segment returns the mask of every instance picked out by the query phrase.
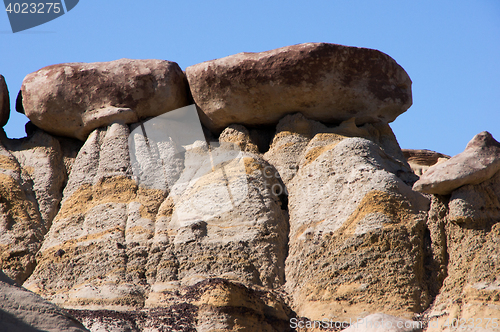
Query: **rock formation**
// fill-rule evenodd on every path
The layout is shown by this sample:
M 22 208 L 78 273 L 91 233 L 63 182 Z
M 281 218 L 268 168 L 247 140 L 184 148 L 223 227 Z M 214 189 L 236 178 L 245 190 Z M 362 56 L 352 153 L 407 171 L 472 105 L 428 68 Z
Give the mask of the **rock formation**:
M 48 66 L 26 76 L 23 82 L 17 105 L 17 111 L 25 114 L 37 126 L 53 134 L 85 140 L 91 131 L 99 127 L 104 127 L 114 122 L 134 123 L 142 119 L 158 115 L 188 105 L 187 88 L 184 74 L 175 62 L 156 60 L 138 60 L 122 59 L 116 61 L 97 63 L 70 63 Z
M 414 185 L 414 190 L 427 193 L 443 195 L 449 194 L 454 190 L 464 185 L 471 184 L 479 184 L 489 179 L 497 173 L 500 169 L 500 143 L 495 140 L 489 132 L 482 132 L 474 137 L 467 145 L 465 151 L 444 162 L 434 166 Z
M 28 138 L 13 140 L 0 134 L 0 266 L 4 273 L 24 287 L 63 309 L 61 318 L 76 317 L 89 331 L 322 331 L 314 323 L 326 319 L 332 322 L 369 322 L 373 326 L 343 325 L 345 331 L 379 331 L 377 323 L 393 324 L 383 331 L 446 331 L 445 320 L 495 318 L 500 305 L 499 262 L 500 181 L 498 144 L 487 132 L 476 136 L 463 153 L 452 158 L 425 150 L 402 150 L 388 124 L 411 105 L 411 81 L 398 63 L 379 51 L 328 44 L 308 43 L 260 53 L 244 53 L 186 68 L 188 86 L 181 70 L 173 62 L 121 60 L 108 63 L 55 65 L 27 75 L 19 99 L 31 121 Z M 9 319 L 38 328 L 22 311 L 9 309 Z M 197 105 L 187 106 L 189 88 Z M 39 304 L 40 298 L 29 292 L 31 301 Z M 484 331 L 496 331 L 497 327 L 483 325 Z M 27 293 L 7 280 L 8 287 Z M 60 327 L 63 332 L 78 326 Z
M 390 122 L 412 105 L 411 81 L 407 74 L 392 58 L 376 50 L 323 43 L 307 43 L 259 53 L 242 53 L 215 60 L 204 62 L 187 68 L 186 73 L 194 100 L 204 115 L 200 118 L 206 126 L 215 131 L 220 131 L 232 123 L 255 126 L 269 124 L 275 124 L 287 113 L 300 112 L 308 118 L 321 121 L 339 123 L 355 116 L 357 125 L 369 122 Z

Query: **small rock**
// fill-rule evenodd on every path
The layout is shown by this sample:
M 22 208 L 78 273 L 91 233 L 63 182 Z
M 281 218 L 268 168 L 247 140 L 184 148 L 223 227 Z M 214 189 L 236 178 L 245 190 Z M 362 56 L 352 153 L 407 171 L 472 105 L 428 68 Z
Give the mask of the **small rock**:
M 0 77 L 0 127 L 1 127 L 5 126 L 8 121 L 10 114 L 10 102 L 8 89 L 6 84 L 5 79 L 1 74 Z
M 413 190 L 426 193 L 445 195 L 449 194 L 454 190 L 466 184 L 479 184 L 493 177 L 500 169 L 500 143 L 495 140 L 489 132 L 484 131 L 475 136 L 467 145 L 465 150 L 461 153 L 444 162 L 431 167 L 414 185 Z
M 158 115 L 188 105 L 188 100 L 185 76 L 179 66 L 174 62 L 158 60 L 139 60 L 121 59 L 116 61 L 91 63 L 67 63 L 48 66 L 26 76 L 16 103 L 16 110 L 24 114 L 38 127 L 54 134 L 85 140 L 91 131 L 99 127 L 104 127 L 114 122 L 134 123 L 144 118 Z
M 248 125 L 264 125 L 275 124 L 286 114 L 300 112 L 308 118 L 319 121 L 339 123 L 355 116 L 357 125 L 366 123 L 381 122 L 391 122 L 399 115 L 407 110 L 412 104 L 411 81 L 404 69 L 386 54 L 376 50 L 323 43 L 305 43 L 259 53 L 241 53 L 223 58 L 205 62 L 188 67 L 186 73 L 194 100 L 201 110 L 201 121 L 212 130 L 218 132 L 233 123 Z
M 424 174 L 430 167 L 434 165 L 445 161 L 451 158 L 450 156 L 446 155 L 430 150 L 402 149 L 403 154 L 405 158 L 416 175 L 420 176 Z

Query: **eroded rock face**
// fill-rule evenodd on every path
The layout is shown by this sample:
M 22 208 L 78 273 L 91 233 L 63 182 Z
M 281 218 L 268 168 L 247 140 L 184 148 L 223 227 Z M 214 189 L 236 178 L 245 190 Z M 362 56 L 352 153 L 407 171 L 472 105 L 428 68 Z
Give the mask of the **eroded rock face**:
M 26 76 L 22 85 L 18 103 L 22 103 L 22 108 L 17 110 L 23 113 L 38 127 L 57 135 L 77 138 L 83 140 L 96 128 L 105 127 L 116 121 L 127 123 L 134 123 L 144 118 L 158 115 L 188 105 L 187 88 L 184 74 L 176 63 L 162 60 L 139 60 L 121 59 L 116 61 L 92 63 L 70 63 L 48 66 Z
M 0 157 L 0 265 L 7 275 L 52 302 L 69 310 L 92 331 L 292 331 L 290 318 L 304 321 L 331 319 L 338 321 L 364 319 L 375 322 L 407 322 L 419 318 L 444 319 L 494 318 L 499 308 L 498 262 L 500 206 L 500 172 L 496 172 L 498 143 L 485 132 L 476 137 L 462 154 L 447 161 L 449 170 L 430 182 L 440 186 L 446 176 L 453 178 L 448 197 L 412 191 L 418 172 L 434 164 L 422 178 L 428 176 L 441 156 L 427 151 L 402 152 L 388 123 L 411 104 L 410 79 L 392 59 L 377 51 L 326 44 L 305 44 L 257 54 L 241 54 L 190 67 L 188 74 L 202 116 L 213 132 L 202 128 L 195 105 L 167 112 L 150 120 L 141 120 L 137 109 L 156 109 L 166 93 L 160 85 L 151 91 L 142 82 L 165 77 L 164 84 L 174 84 L 176 69 L 169 63 L 125 60 L 101 64 L 73 64 L 43 68 L 24 83 L 31 100 L 48 97 L 41 105 L 72 109 L 68 126 L 81 126 L 75 135 L 86 142 L 50 135 L 33 125 L 28 126 L 29 138 L 11 141 L 1 134 Z M 84 84 L 71 93 L 65 88 L 32 90 L 51 72 L 51 82 L 75 82 L 86 77 L 92 85 Z M 30 306 L 17 300 L 7 303 L 14 316 Z M 419 324 L 394 331 L 419 331 Z M 148 69 L 166 67 L 168 74 Z M 111 89 L 91 90 L 101 84 Z M 297 331 L 320 331 L 306 328 Z
M 6 125 L 8 121 L 10 114 L 10 101 L 9 94 L 6 82 L 4 76 L 0 75 L 0 127 L 2 127 Z
M 36 295 L 17 285 L 0 270 L 0 331 L 4 331 L 29 332 L 38 331 L 59 332 L 63 331 L 68 332 L 81 332 L 88 331 L 85 327 L 74 318 L 60 308 Z
M 411 81 L 407 74 L 392 58 L 376 50 L 323 43 L 306 43 L 259 53 L 242 53 L 198 64 L 187 68 L 186 73 L 194 100 L 200 109 L 203 123 L 212 130 L 219 132 L 232 123 L 255 126 L 256 125 L 275 124 L 285 115 L 289 113 L 300 112 L 308 118 L 321 121 L 339 123 L 355 116 L 357 124 L 392 121 L 412 105 Z
M 346 332 L 421 332 L 423 329 L 423 324 L 419 322 L 400 318 L 382 313 L 376 313 L 364 317 L 358 321 L 348 328 L 343 331 Z
M 146 146 L 139 132 L 132 137 L 136 153 L 135 162 L 141 167 L 149 168 L 151 160 L 145 160 L 148 151 L 163 151 L 165 160 L 182 160 L 181 173 L 170 178 L 177 179 L 174 185 L 154 187 L 149 178 L 140 178 L 138 184 L 130 161 L 129 148 L 129 127 L 123 124 L 115 123 L 106 129 L 95 130 L 89 137 L 76 158 L 64 192 L 60 209 L 38 255 L 38 265 L 25 286 L 55 303 L 68 308 L 87 309 L 92 308 L 128 310 L 145 307 L 152 308 L 165 306 L 176 289 L 192 285 L 208 278 L 221 277 L 251 285 L 273 288 L 284 284 L 284 263 L 287 247 L 288 219 L 280 198 L 272 192 L 272 185 L 278 180 L 265 178 L 261 169 L 272 167 L 256 155 L 230 150 L 226 145 L 210 150 L 195 144 L 194 148 L 180 153 L 165 147 L 165 141 L 155 141 L 151 135 Z
M 414 191 L 397 176 L 405 166 L 390 157 L 375 142 L 361 138 L 348 138 L 333 134 L 316 134 L 307 147 L 298 172 L 288 186 L 290 219 L 289 254 L 286 265 L 287 289 L 294 298 L 294 308 L 298 315 L 320 320 L 322 316 L 345 318 L 362 317 L 366 313 L 384 312 L 401 316 L 410 316 L 426 307 L 430 303 L 422 267 L 422 241 L 429 200 Z
M 496 331 L 491 325 L 486 329 L 486 319 L 497 317 L 500 306 L 500 284 L 498 280 L 500 273 L 500 261 L 498 257 L 498 248 L 500 248 L 500 205 L 499 201 L 500 193 L 500 173 L 497 173 L 494 177 L 478 185 L 466 185 L 453 191 L 449 202 L 438 196 L 434 196 L 430 216 L 439 215 L 429 220 L 442 223 L 441 227 L 444 231 L 444 243 L 447 249 L 447 276 L 439 293 L 433 305 L 429 311 L 429 318 L 434 321 L 440 320 L 442 327 L 447 319 L 451 321 L 455 319 L 460 320 L 481 319 L 485 322 L 480 326 L 487 331 Z M 467 331 L 478 331 L 477 325 L 463 329 Z M 449 329 L 431 328 L 427 331 L 449 331 Z
M 489 132 L 482 132 L 474 137 L 467 145 L 466 149 L 461 153 L 442 163 L 440 163 L 430 168 L 413 187 L 414 190 L 426 193 L 444 195 L 450 194 L 453 190 L 467 184 L 479 184 L 489 179 L 500 170 L 500 143 L 495 140 Z
M 58 209 L 62 194 L 62 189 L 72 164 L 71 155 L 79 146 L 70 141 L 57 139 L 38 129 L 32 136 L 21 139 L 9 139 L 1 132 L 0 159 L 0 172 L 2 188 L 0 193 L 2 210 L 0 217 L 0 265 L 6 274 L 17 282 L 21 283 L 32 273 L 35 263 L 35 255 L 40 248 L 43 237 L 49 228 Z
M 271 332 L 290 331 L 288 320 L 293 314 L 284 302 L 273 293 L 263 289 L 257 289 L 223 279 L 207 279 L 194 285 L 180 288 L 170 292 L 169 301 L 163 304 L 160 308 L 144 309 L 139 311 L 121 312 L 106 310 L 69 310 L 69 312 L 80 320 L 92 331 L 107 331 L 114 332 L 131 331 L 135 332 L 144 331 L 175 332 L 197 331 L 201 332 L 218 331 L 235 331 L 242 330 Z

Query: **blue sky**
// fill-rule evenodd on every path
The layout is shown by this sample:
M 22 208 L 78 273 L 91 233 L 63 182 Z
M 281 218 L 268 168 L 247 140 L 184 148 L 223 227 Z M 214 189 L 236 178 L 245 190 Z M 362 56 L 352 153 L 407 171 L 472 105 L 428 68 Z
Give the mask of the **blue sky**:
M 11 117 L 5 129 L 10 138 L 24 137 L 25 116 L 15 113 L 14 104 L 24 76 L 45 66 L 65 62 L 86 62 L 107 61 L 123 58 L 146 59 L 150 58 L 176 61 L 183 69 L 193 64 L 242 52 L 257 52 L 305 42 L 326 42 L 377 49 L 391 56 L 407 71 L 413 82 L 413 106 L 405 113 L 399 116 L 391 125 L 402 148 L 429 149 L 452 155 L 458 154 L 475 134 L 487 129 L 500 141 L 500 1 L 496 0 L 418 0 L 341 0 L 319 1 L 177 1 L 80 0 L 79 4 L 70 12 L 52 21 L 24 32 L 12 34 L 6 12 L 0 13 L 0 74 L 5 76 L 11 96 Z

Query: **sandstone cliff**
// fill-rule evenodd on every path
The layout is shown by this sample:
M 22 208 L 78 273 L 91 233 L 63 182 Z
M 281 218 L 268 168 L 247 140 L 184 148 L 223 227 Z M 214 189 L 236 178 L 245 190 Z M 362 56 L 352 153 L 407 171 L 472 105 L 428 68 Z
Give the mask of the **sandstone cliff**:
M 481 133 L 471 141 L 464 152 L 452 158 L 426 150 L 402 150 L 388 124 L 411 106 L 411 79 L 394 60 L 379 51 L 320 43 L 308 43 L 260 53 L 244 53 L 188 67 L 184 74 L 174 62 L 151 60 L 119 60 L 108 63 L 54 65 L 26 76 L 16 107 L 32 120 L 27 138 L 14 140 L 0 134 L 0 266 L 5 274 L 31 292 L 24 313 L 11 309 L 0 310 L 0 329 L 8 330 L 6 314 L 29 327 L 40 328 L 31 318 L 39 312 L 35 304 L 44 300 L 65 309 L 61 322 L 50 322 L 40 314 L 40 320 L 61 331 L 84 330 L 71 316 L 91 331 L 315 331 L 326 330 L 313 324 L 321 320 L 407 323 L 402 327 L 384 331 L 452 331 L 444 322 L 475 320 L 470 330 L 498 331 L 500 304 L 499 263 L 500 235 L 500 198 L 499 145 L 488 133 Z M 9 104 L 6 84 L 0 76 L 0 113 L 4 120 Z M 331 326 L 331 330 L 374 331 L 367 326 Z M 9 292 L 28 292 L 2 279 Z M 9 303 L 19 302 L 18 296 L 10 296 Z

